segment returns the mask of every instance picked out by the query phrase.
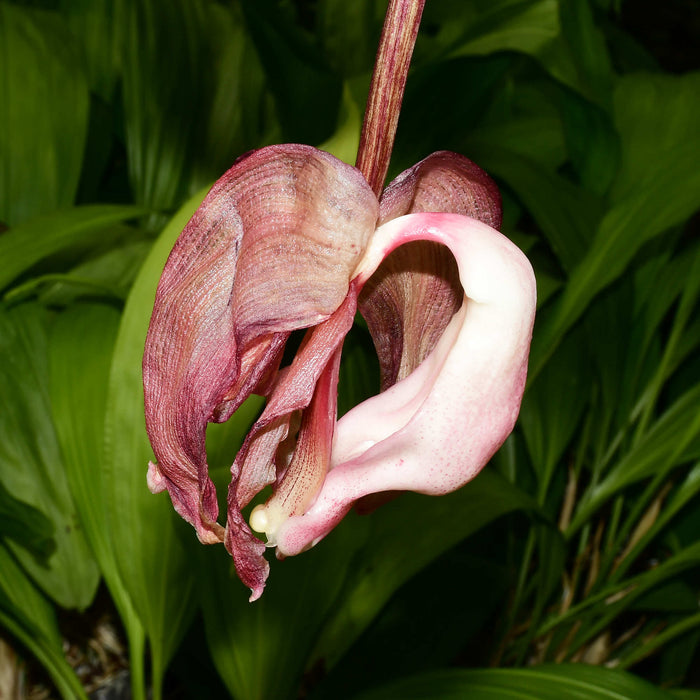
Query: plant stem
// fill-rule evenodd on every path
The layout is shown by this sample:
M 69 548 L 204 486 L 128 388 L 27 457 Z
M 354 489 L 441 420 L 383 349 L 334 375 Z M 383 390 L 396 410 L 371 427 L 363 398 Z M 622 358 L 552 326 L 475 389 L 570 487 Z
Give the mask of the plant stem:
M 356 163 L 356 167 L 360 170 L 377 196 L 381 194 L 388 169 L 409 67 L 420 23 L 425 0 L 390 0 L 380 40 L 368 97 Z

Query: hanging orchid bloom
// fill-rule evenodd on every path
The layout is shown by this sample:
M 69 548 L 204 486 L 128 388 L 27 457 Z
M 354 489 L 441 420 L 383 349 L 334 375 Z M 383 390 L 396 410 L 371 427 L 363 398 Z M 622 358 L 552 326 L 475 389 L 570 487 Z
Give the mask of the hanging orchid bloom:
M 262 543 L 251 530 L 262 532 L 281 557 L 296 554 L 322 540 L 358 500 L 403 489 L 436 495 L 451 492 L 471 480 L 498 449 L 514 426 L 524 388 L 535 306 L 535 281 L 527 258 L 500 232 L 500 197 L 490 177 L 461 155 L 438 151 L 400 175 L 381 193 L 398 112 L 395 94 L 387 105 L 371 108 L 372 100 L 399 87 L 399 104 L 422 3 L 393 0 L 388 13 L 403 11 L 386 24 L 379 52 L 392 52 L 394 73 L 375 71 L 357 169 L 311 146 L 292 144 L 263 148 L 242 158 L 216 183 L 179 238 L 169 258 L 158 287 L 143 363 L 147 429 L 157 461 L 149 465 L 148 482 L 153 493 L 167 489 L 177 512 L 193 525 L 202 543 L 224 542 L 253 600 L 261 596 L 269 570 Z M 215 489 L 208 475 L 205 436 L 207 423 L 226 421 L 253 392 L 267 397 L 266 406 L 233 461 L 225 527 L 220 523 Z M 366 319 L 381 364 L 382 392 L 335 419 L 341 347 L 358 309 Z M 292 364 L 280 369 L 286 339 L 297 329 L 308 329 Z M 250 527 L 240 511 L 269 484 L 274 495 L 250 514 Z

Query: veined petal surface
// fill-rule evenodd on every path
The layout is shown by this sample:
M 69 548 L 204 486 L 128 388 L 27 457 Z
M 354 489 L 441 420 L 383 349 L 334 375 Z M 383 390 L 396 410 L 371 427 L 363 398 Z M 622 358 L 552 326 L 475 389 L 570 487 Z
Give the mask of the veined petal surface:
M 399 247 L 386 258 L 366 284 L 360 296 L 359 307 L 375 343 L 380 361 L 382 390 L 405 378 L 427 357 L 443 334 L 451 318 L 463 301 L 456 262 L 447 247 L 428 241 L 416 241 Z M 434 153 L 402 173 L 385 189 L 380 200 L 380 225 L 405 214 L 427 212 L 460 214 L 472 217 L 496 229 L 501 225 L 501 202 L 498 188 L 488 175 L 466 157 L 447 151 Z
M 292 330 L 317 324 L 331 316 L 347 296 L 350 279 L 376 225 L 379 207 L 375 196 L 357 170 L 312 147 L 296 144 L 263 148 L 242 158 L 216 183 L 179 238 L 169 258 L 158 287 L 143 360 L 146 424 L 157 462 L 149 466 L 148 484 L 154 492 L 167 489 L 177 511 L 194 526 L 202 543 L 222 542 L 225 529 L 217 523 L 218 511 L 215 490 L 209 477 L 204 443 L 207 422 L 226 420 L 251 392 L 267 394 L 273 386 L 286 339 Z

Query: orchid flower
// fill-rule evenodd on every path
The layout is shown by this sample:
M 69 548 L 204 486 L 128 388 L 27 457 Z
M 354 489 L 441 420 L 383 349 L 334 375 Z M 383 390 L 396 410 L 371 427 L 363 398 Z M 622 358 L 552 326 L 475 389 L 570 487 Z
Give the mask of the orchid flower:
M 378 197 L 375 177 L 308 145 L 288 144 L 263 148 L 241 158 L 215 184 L 178 239 L 167 262 L 158 287 L 143 362 L 147 430 L 157 461 L 149 464 L 148 485 L 153 492 L 167 490 L 177 512 L 194 526 L 202 543 L 224 542 L 253 601 L 261 595 L 269 572 L 264 543 L 252 533 L 261 532 L 280 557 L 297 554 L 325 537 L 357 502 L 388 492 L 410 490 L 438 496 L 461 487 L 480 471 L 513 429 L 524 388 L 535 306 L 535 284 L 531 266 L 519 249 L 496 229 L 500 226 L 500 198 L 494 182 L 472 162 L 456 153 L 436 152 L 397 177 Z M 342 344 L 359 308 L 376 345 L 381 371 L 381 392 L 336 420 L 337 391 Z M 232 463 L 225 525 L 220 524 L 215 488 L 208 474 L 205 435 L 208 422 L 225 422 L 253 392 L 266 397 L 266 405 Z M 291 365 L 280 367 L 287 338 L 298 329 L 308 329 Z M 249 526 L 241 511 L 269 484 L 273 495 L 251 512 Z

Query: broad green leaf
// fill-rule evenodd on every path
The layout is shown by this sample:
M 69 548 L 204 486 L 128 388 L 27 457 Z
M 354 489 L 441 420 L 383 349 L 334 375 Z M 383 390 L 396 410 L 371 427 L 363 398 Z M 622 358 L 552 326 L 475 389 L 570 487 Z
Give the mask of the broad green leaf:
M 238 4 L 218 3 L 213 0 L 124 0 L 123 61 L 123 88 L 127 150 L 130 179 L 136 200 L 159 212 L 170 212 L 187 196 L 223 173 L 241 153 L 259 146 L 269 125 L 264 76 Z M 294 79 L 294 90 L 299 90 L 299 82 Z
M 55 528 L 56 550 L 46 565 L 37 561 L 29 552 L 10 541 L 8 545 L 20 563 L 44 592 L 64 607 L 85 609 L 93 599 L 99 580 L 99 572 L 85 537 L 84 529 L 71 496 L 51 414 L 49 390 L 47 322 L 46 313 L 37 305 L 23 305 L 10 310 L 0 309 L 0 392 L 5 399 L 3 410 L 0 414 L 0 475 L 5 486 L 14 497 L 42 511 L 52 522 Z
M 603 213 L 602 203 L 598 197 L 533 161 L 516 153 L 504 151 L 494 144 L 475 152 L 476 161 L 492 175 L 504 181 L 515 193 L 536 221 L 565 271 L 572 269 L 584 258 Z
M 467 698 L 471 700 L 560 700 L 564 699 L 596 700 L 669 700 L 674 696 L 629 673 L 585 664 L 538 665 L 527 669 L 504 669 L 450 670 L 410 677 L 387 686 L 358 695 L 355 700 L 460 700 Z
M 136 684 L 143 679 L 143 629 L 137 617 L 117 563 L 109 531 L 106 510 L 110 500 L 106 490 L 102 450 L 108 381 L 113 349 L 121 314 L 113 307 L 102 304 L 76 304 L 60 314 L 52 326 L 49 342 L 49 387 L 54 421 L 64 463 L 67 481 L 87 538 L 118 609 L 130 641 L 132 681 Z M 145 688 L 134 687 L 134 697 L 144 696 Z
M 510 484 L 494 470 L 487 468 L 471 483 L 454 493 L 436 498 L 407 493 L 368 516 L 370 532 L 367 544 L 358 556 L 358 560 L 345 587 L 342 600 L 336 608 L 316 646 L 314 658 L 324 658 L 327 666 L 333 666 L 353 641 L 367 626 L 399 587 L 450 547 L 464 539 L 499 517 L 515 510 L 536 510 L 535 504 L 526 494 Z
M 317 144 L 328 138 L 335 127 L 342 89 L 342 80 L 330 70 L 323 55 L 313 38 L 304 32 L 292 12 L 292 6 L 267 0 L 242 0 L 241 4 L 250 33 L 255 45 L 275 101 L 277 118 L 281 127 L 283 141 Z
M 203 75 L 198 77 L 206 86 L 205 100 L 198 112 L 198 126 L 194 135 L 193 172 L 188 194 L 217 178 L 230 167 L 241 154 L 258 147 L 269 138 L 268 133 L 273 126 L 271 105 L 262 65 L 247 30 L 242 11 L 237 3 L 209 3 L 203 30 L 206 39 L 206 61 Z
M 665 186 L 681 190 L 690 190 L 695 196 L 695 209 L 700 205 L 697 195 L 697 162 L 700 157 L 700 143 L 695 115 L 700 109 L 700 71 L 680 76 L 645 73 L 639 73 L 625 76 L 619 80 L 615 93 L 615 120 L 621 139 L 622 167 L 614 184 L 613 195 L 615 201 L 622 201 L 641 187 L 645 189 L 676 161 L 683 152 L 687 151 L 688 159 L 683 158 L 684 168 L 673 173 L 673 181 Z M 664 195 L 660 192 L 654 196 L 663 201 Z
M 0 478 L 0 538 L 6 538 L 11 539 L 30 552 L 38 559 L 45 562 L 55 549 L 53 523 L 38 509 L 14 497 L 7 490 Z
M 603 195 L 608 191 L 619 168 L 620 152 L 620 143 L 610 114 L 572 91 L 561 87 L 556 93 L 568 150 L 572 164 L 584 189 L 598 195 Z M 586 3 L 576 3 L 582 5 Z
M 121 25 L 118 21 L 119 9 L 118 0 L 60 0 L 59 4 L 76 40 L 82 45 L 85 66 L 91 90 L 98 94 L 102 100 L 108 103 L 112 101 L 119 70 L 119 42 L 118 31 Z
M 0 289 L 4 288 L 20 275 L 42 260 L 54 254 L 68 249 L 79 244 L 92 243 L 97 246 L 103 231 L 116 223 L 145 214 L 147 210 L 131 206 L 103 205 L 92 205 L 73 208 L 36 218 L 15 227 L 0 236 L 0 258 L 3 262 L 0 272 Z
M 463 655 L 466 646 L 488 654 L 487 648 L 480 647 L 478 635 L 501 610 L 508 593 L 508 575 L 499 557 L 476 556 L 458 547 L 447 552 L 397 590 L 370 626 L 356 641 L 351 648 L 313 690 L 311 696 L 316 700 L 338 700 L 353 697 L 359 690 L 405 676 L 442 667 Z M 479 664 L 480 658 L 472 661 Z
M 498 54 L 482 58 L 464 58 L 420 65 L 411 74 L 406 86 L 406 91 L 398 127 L 388 180 L 410 167 L 430 153 L 442 149 L 452 150 L 464 154 L 486 169 L 488 168 L 471 149 L 471 142 L 466 142 L 470 130 L 480 125 L 495 95 L 500 95 L 504 81 L 509 81 L 509 72 L 514 66 L 515 58 L 508 54 Z M 454 89 L 467 84 L 470 89 Z
M 45 276 L 33 278 L 26 285 L 28 292 L 34 280 L 38 288 L 38 297 L 45 306 L 65 306 L 82 297 L 99 298 L 124 301 L 135 278 L 152 245 L 152 240 L 141 240 L 137 239 L 110 248 L 103 252 L 97 252 L 81 262 L 64 275 Z M 10 294 L 20 293 L 22 287 L 15 287 Z
M 321 43 L 328 60 L 335 72 L 345 77 L 350 77 L 361 74 L 368 74 L 372 69 L 381 29 L 381 22 L 386 3 L 376 0 L 356 0 L 350 3 L 345 0 L 322 0 L 318 4 L 318 16 L 317 20 Z
M 358 544 L 357 532 L 345 523 L 312 551 L 279 562 L 271 560 L 271 573 L 264 595 L 254 603 L 248 603 L 249 592 L 236 578 L 230 557 L 222 548 L 201 549 L 202 567 L 207 573 L 201 583 L 201 604 L 204 613 L 208 646 L 215 665 L 233 697 L 249 700 L 265 700 L 269 698 L 294 700 L 297 696 L 301 679 L 320 628 L 336 604 L 337 597 Z
M 6 2 L 0 2 L 0 135 L 0 221 L 13 226 L 41 214 L 73 205 L 81 169 L 87 127 L 88 105 L 88 91 L 80 57 L 70 33 L 62 18 L 55 13 L 36 10 Z
M 0 542 L 0 628 L 4 627 L 20 641 L 37 659 L 48 673 L 64 700 L 87 700 L 87 696 L 79 680 L 63 655 L 61 636 L 58 627 L 53 606 L 42 596 L 16 562 L 6 547 Z
M 145 429 L 141 369 L 143 349 L 158 281 L 168 255 L 177 237 L 205 194 L 201 193 L 185 204 L 161 234 L 141 269 L 127 300 L 114 349 L 108 384 L 103 459 L 107 525 L 111 544 L 122 579 L 145 629 L 151 648 L 154 697 L 160 696 L 163 672 L 195 611 L 192 602 L 195 570 L 187 544 L 197 541 L 194 532 L 176 515 L 166 493 L 153 496 L 146 486 L 147 463 L 153 456 Z
M 604 35 L 595 26 L 592 9 L 589 2 L 559 2 L 559 14 L 563 36 L 571 53 L 572 61 L 575 66 L 581 86 L 584 86 L 585 93 L 595 96 L 598 103 L 606 107 L 610 103 L 614 73 Z
M 499 51 L 518 51 L 535 55 L 559 35 L 560 29 L 558 13 L 558 4 L 556 0 L 498 0 L 494 2 L 472 2 L 473 21 L 461 27 L 467 26 L 467 30 L 455 43 L 450 52 L 451 57 L 469 55 L 483 55 Z
M 122 53 L 124 114 L 129 174 L 136 201 L 160 212 L 171 210 L 187 191 L 187 182 L 196 132 L 198 111 L 205 97 L 205 82 L 201 77 L 208 68 L 204 63 L 205 48 L 204 31 L 205 14 L 209 4 L 190 0 L 123 0 L 124 25 Z
M 354 166 L 358 149 L 362 122 L 360 110 L 347 83 L 344 83 L 342 102 L 336 130 L 326 141 L 319 145 L 320 149 L 330 153 L 339 159 Z

